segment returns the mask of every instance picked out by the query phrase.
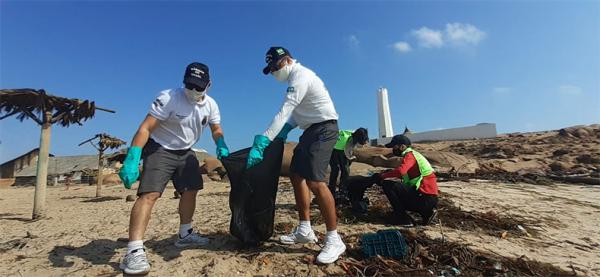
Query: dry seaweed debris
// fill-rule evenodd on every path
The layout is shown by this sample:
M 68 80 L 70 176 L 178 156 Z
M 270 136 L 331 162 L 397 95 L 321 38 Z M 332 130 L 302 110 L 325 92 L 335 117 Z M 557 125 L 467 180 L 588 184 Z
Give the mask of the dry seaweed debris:
M 352 236 L 347 239 L 349 247 L 349 257 L 343 259 L 340 264 L 349 276 L 452 276 L 456 275 L 465 276 L 576 276 L 575 272 L 566 271 L 549 264 L 531 260 L 524 256 L 516 258 L 505 257 L 490 253 L 474 250 L 463 244 L 428 238 L 423 231 L 401 230 L 407 241 L 409 249 L 405 258 L 400 261 L 379 256 L 363 260 L 358 241 L 358 235 Z
M 521 217 L 516 215 L 500 214 L 490 211 L 486 212 L 470 211 L 464 211 L 451 200 L 441 194 L 438 204 L 439 216 L 445 226 L 459 230 L 480 231 L 492 236 L 499 237 L 505 232 L 515 236 L 531 235 L 536 236 L 535 229 L 528 232 L 523 231 L 524 226 L 538 226 L 539 222 Z

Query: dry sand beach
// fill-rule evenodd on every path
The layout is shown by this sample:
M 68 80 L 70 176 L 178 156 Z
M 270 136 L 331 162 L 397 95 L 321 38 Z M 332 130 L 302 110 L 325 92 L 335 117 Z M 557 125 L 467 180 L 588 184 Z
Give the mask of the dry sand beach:
M 445 218 L 443 212 L 441 217 L 444 234 L 448 240 L 507 257 L 526 256 L 530 259 L 551 263 L 566 270 L 573 268 L 581 275 L 600 275 L 600 238 L 598 231 L 600 224 L 600 188 L 571 185 L 538 186 L 527 184 L 504 184 L 483 182 L 444 182 L 439 189 L 465 212 L 465 218 Z M 128 216 L 132 203 L 125 200 L 126 191 L 116 185 L 106 190 L 107 196 L 98 200 L 92 198 L 96 188 L 83 186 L 68 191 L 58 187 L 49 189 L 48 194 L 50 218 L 33 222 L 29 221 L 33 188 L 7 188 L 1 190 L 2 212 L 0 216 L 2 238 L 0 246 L 0 275 L 5 276 L 119 276 L 118 263 L 126 249 Z M 194 219 L 194 227 L 211 238 L 211 244 L 205 248 L 180 250 L 173 246 L 178 224 L 176 205 L 178 200 L 172 199 L 172 189 L 157 203 L 146 238 L 152 269 L 150 276 L 180 275 L 237 276 L 317 276 L 346 274 L 340 262 L 329 266 L 312 265 L 312 259 L 318 252 L 318 246 L 282 246 L 274 238 L 258 249 L 242 249 L 228 233 L 230 211 L 228 205 L 229 185 L 212 181 L 198 196 L 198 209 Z M 284 180 L 280 185 L 276 216 L 276 235 L 282 234 L 296 224 L 292 186 Z M 501 227 L 477 225 L 479 214 L 494 213 L 505 218 L 519 218 L 532 237 L 511 229 L 503 239 Z M 372 222 L 345 222 L 341 218 L 340 232 L 347 236 L 388 228 L 379 219 Z M 429 226 L 421 229 L 433 239 L 441 236 L 439 226 Z M 324 224 L 316 225 L 316 231 L 324 232 Z M 475 216 L 469 217 L 468 211 L 477 211 Z
M 498 170 L 497 178 L 441 178 L 440 224 L 403 231 L 411 246 L 409 268 L 403 271 L 405 276 L 430 276 L 428 269 L 438 275 L 451 265 L 461 269 L 465 275 L 480 275 L 488 269 L 476 270 L 472 268 L 481 255 L 494 257 L 495 273 L 510 272 L 525 275 L 549 276 L 553 272 L 565 275 L 600 276 L 600 186 L 558 182 L 546 179 L 526 179 L 527 173 L 564 175 L 584 171 L 593 175 L 598 169 L 598 128 L 594 127 L 585 139 L 563 134 L 559 131 L 505 136 L 493 140 L 431 143 L 416 146 L 429 151 L 448 151 L 476 161 L 479 174 L 488 177 L 490 169 Z M 212 241 L 207 247 L 180 250 L 173 246 L 178 225 L 177 200 L 173 198 L 173 188 L 169 187 L 155 207 L 145 239 L 152 270 L 149 276 L 296 276 L 359 275 L 358 270 L 373 274 L 374 265 L 392 266 L 389 261 L 371 261 L 371 269 L 365 267 L 368 261 L 361 261 L 357 238 L 362 234 L 394 227 L 385 224 L 384 217 L 391 209 L 377 186 L 369 190 L 370 210 L 366 216 L 353 216 L 346 209 L 340 210 L 339 229 L 349 246 L 346 255 L 334 264 L 326 266 L 316 265 L 312 262 L 320 247 L 315 245 L 283 246 L 276 241 L 278 236 L 291 230 L 297 219 L 292 188 L 287 178 L 281 177 L 276 206 L 275 235 L 260 248 L 243 248 L 229 233 L 230 210 L 228 205 L 229 183 L 209 181 L 198 195 L 194 227 Z M 32 186 L 0 188 L 0 276 L 119 276 L 118 263 L 126 250 L 129 213 L 133 203 L 124 199 L 135 192 L 116 184 L 108 184 L 104 190 L 104 198 L 94 198 L 95 186 L 77 185 L 66 191 L 63 186 L 49 187 L 47 196 L 48 218 L 36 221 L 30 220 L 34 190 Z M 322 236 L 325 227 L 315 206 L 312 220 L 316 230 Z M 378 168 L 362 163 L 353 163 L 354 176 Z M 567 153 L 556 156 L 556 149 L 564 149 Z M 588 155 L 592 162 L 584 163 L 582 155 Z M 550 163 L 561 162 L 561 171 Z M 519 266 L 520 271 L 508 271 Z

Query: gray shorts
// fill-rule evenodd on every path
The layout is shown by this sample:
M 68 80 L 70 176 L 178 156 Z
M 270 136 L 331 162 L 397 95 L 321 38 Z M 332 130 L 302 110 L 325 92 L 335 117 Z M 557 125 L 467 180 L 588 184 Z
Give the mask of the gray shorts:
M 172 180 L 175 188 L 178 192 L 182 193 L 186 191 L 195 191 L 203 189 L 203 182 L 197 158 L 194 151 L 190 149 L 180 150 L 167 150 L 150 138 L 142 151 L 143 165 L 143 170 L 141 174 L 140 184 L 138 188 L 137 195 L 150 192 L 163 192 L 169 180 Z
M 329 163 L 333 148 L 338 138 L 338 129 L 337 120 L 330 120 L 314 124 L 304 131 L 299 140 L 299 142 L 294 151 L 290 166 L 290 171 L 309 181 L 316 181 L 325 182 Z

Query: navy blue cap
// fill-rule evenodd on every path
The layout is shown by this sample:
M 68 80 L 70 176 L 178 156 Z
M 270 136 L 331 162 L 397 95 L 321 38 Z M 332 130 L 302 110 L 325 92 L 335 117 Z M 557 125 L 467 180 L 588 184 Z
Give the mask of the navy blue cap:
M 403 135 L 395 135 L 390 142 L 391 143 L 386 144 L 385 147 L 390 148 L 392 148 L 397 145 L 403 145 L 410 146 L 411 144 L 411 142 L 409 138 Z
M 194 87 L 198 87 L 202 89 L 206 88 L 210 81 L 209 71 L 208 67 L 204 64 L 196 62 L 193 62 L 187 66 L 184 77 L 183 84 Z
M 290 52 L 286 49 L 282 47 L 272 47 L 267 51 L 265 61 L 267 65 L 263 70 L 263 74 L 268 75 L 271 71 L 271 69 L 275 69 L 280 59 L 286 56 L 292 57 L 291 56 Z

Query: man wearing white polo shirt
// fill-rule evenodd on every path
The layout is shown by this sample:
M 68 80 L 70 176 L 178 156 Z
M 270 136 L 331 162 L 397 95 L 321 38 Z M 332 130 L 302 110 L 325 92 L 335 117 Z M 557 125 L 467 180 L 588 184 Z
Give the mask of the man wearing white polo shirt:
M 229 151 L 225 143 L 220 123 L 220 115 L 217 103 L 206 94 L 211 84 L 208 67 L 200 63 L 192 63 L 186 67 L 184 78 L 184 88 L 171 89 L 162 91 L 154 101 L 148 114 L 138 129 L 119 174 L 124 184 L 128 189 L 138 179 L 140 158 L 145 159 L 137 193 L 138 197 L 132 209 L 130 217 L 128 250 L 120 265 L 126 274 L 145 274 L 150 270 L 142 240 L 155 202 L 159 198 L 170 180 L 181 195 L 179 206 L 180 227 L 176 247 L 208 244 L 208 239 L 194 232 L 191 223 L 195 208 L 197 192 L 203 188 L 203 184 L 198 161 L 191 147 L 199 140 L 203 130 L 210 127 L 217 149 L 218 159 L 229 155 Z
M 291 174 L 290 178 L 294 188 L 296 207 L 299 212 L 299 225 L 291 234 L 280 237 L 280 242 L 285 244 L 306 243 L 316 243 L 317 239 L 310 223 L 310 190 L 315 194 L 321 213 L 324 217 L 327 231 L 324 247 L 315 260 L 319 263 L 328 264 L 336 261 L 346 248 L 341 238 L 337 232 L 337 220 L 334 199 L 331 192 L 327 186 L 326 179 L 328 166 L 332 152 L 338 138 L 337 114 L 328 92 L 322 80 L 312 71 L 293 59 L 289 51 L 282 47 L 271 47 L 266 54 L 266 60 L 267 66 L 262 70 L 265 75 L 270 73 L 277 80 L 288 84 L 285 98 L 282 108 L 273 120 L 269 128 L 261 135 L 255 136 L 254 142 L 247 161 L 249 168 L 262 161 L 264 149 L 276 138 L 286 139 L 289 132 L 297 126 L 304 130 L 294 151 L 290 167 Z

